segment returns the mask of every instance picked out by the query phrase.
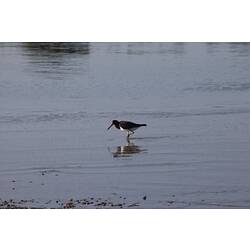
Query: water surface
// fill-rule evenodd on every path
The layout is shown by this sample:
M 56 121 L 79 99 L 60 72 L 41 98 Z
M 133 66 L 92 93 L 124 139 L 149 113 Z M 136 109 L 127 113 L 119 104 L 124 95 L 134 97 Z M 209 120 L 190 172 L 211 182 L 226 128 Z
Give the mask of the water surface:
M 55 200 L 81 199 L 85 197 L 98 197 L 118 200 L 123 196 L 126 200 L 124 207 L 135 203 L 139 208 L 205 207 L 250 207 L 250 128 L 250 44 L 246 43 L 50 43 L 0 43 L 0 196 L 2 200 L 17 199 L 34 199 L 40 207 L 56 207 Z M 127 120 L 149 124 L 137 131 L 130 142 L 126 142 L 126 135 L 114 128 L 107 132 L 107 128 L 113 119 Z

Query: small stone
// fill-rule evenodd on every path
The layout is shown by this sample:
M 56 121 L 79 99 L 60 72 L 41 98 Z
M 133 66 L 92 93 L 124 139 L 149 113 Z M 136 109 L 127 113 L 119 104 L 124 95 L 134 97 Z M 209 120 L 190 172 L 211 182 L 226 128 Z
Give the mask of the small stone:
M 144 195 L 143 200 L 146 200 L 148 198 L 145 196 Z
M 72 203 L 74 202 L 69 202 L 65 204 L 64 203 L 64 208 L 74 208 L 76 206 Z

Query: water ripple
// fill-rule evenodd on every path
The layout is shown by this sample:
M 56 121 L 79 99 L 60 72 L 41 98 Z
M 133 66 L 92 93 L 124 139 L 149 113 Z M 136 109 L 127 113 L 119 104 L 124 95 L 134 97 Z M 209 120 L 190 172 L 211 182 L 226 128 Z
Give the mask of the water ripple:
M 194 110 L 179 112 L 180 111 L 174 112 L 161 112 L 163 111 L 157 112 L 139 112 L 129 113 L 125 112 L 121 114 L 118 115 L 123 116 L 121 115 L 126 116 L 130 115 L 135 116 L 143 116 L 160 119 L 161 118 L 178 118 L 196 116 L 205 116 L 222 115 L 241 114 L 245 114 L 250 113 L 250 108 L 244 107 L 241 107 L 237 108 L 227 108 L 229 109 L 223 108 L 218 108 L 206 110 Z
M 79 120 L 85 118 L 86 114 L 85 112 L 78 112 L 74 113 L 55 113 L 41 114 L 37 114 L 17 115 L 6 115 L 0 116 L 0 123 L 34 123 L 41 122 L 60 121 L 75 120 Z
M 211 83 L 201 84 L 199 85 L 194 87 L 186 88 L 183 90 L 192 91 L 194 90 L 199 91 L 211 92 L 222 91 L 245 91 L 250 89 L 250 82 L 209 82 Z
M 213 109 L 199 110 L 177 111 L 165 111 L 143 112 L 111 112 L 89 113 L 80 111 L 71 113 L 51 113 L 53 112 L 45 113 L 39 112 L 23 115 L 4 115 L 0 116 L 0 124 L 9 124 L 32 123 L 50 122 L 57 121 L 76 121 L 89 118 L 95 118 L 99 119 L 103 118 L 112 119 L 115 117 L 131 117 L 131 119 L 139 120 L 139 117 L 144 117 L 143 119 L 147 118 L 154 119 L 175 118 L 179 118 L 197 116 L 206 116 L 221 115 L 242 114 L 246 114 L 250 113 L 250 108 L 245 107 L 231 108 L 216 107 L 216 105 Z

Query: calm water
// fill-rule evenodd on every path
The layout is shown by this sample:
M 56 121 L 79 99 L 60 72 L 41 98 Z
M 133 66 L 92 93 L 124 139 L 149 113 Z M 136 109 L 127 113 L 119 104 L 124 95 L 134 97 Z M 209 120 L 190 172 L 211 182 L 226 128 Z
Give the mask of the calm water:
M 114 199 L 118 196 L 126 197 L 128 203 L 137 203 L 141 208 L 182 207 L 250 207 L 250 44 L 246 43 L 89 43 L 63 43 L 45 44 L 23 43 L 0 43 L 0 199 L 34 199 L 40 204 L 58 199 L 82 198 L 88 196 Z M 129 144 L 126 140 L 126 134 L 114 129 L 106 130 L 113 119 L 134 121 L 140 123 L 148 123 L 147 127 L 136 131 L 134 138 Z

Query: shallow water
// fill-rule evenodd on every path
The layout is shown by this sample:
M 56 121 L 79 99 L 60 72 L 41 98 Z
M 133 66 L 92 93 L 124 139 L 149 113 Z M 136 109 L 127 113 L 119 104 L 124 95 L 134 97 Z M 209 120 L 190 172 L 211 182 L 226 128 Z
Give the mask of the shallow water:
M 118 201 L 124 196 L 126 200 L 125 208 L 134 203 L 139 208 L 212 208 L 250 207 L 250 128 L 250 44 L 246 43 L 65 43 L 44 44 L 23 43 L 0 43 L 0 199 L 5 200 L 34 199 L 38 207 L 56 207 L 55 200 L 81 199 L 87 197 L 97 197 Z M 136 131 L 130 142 L 126 142 L 126 134 L 114 129 L 106 130 L 113 119 L 133 121 L 149 125 Z

